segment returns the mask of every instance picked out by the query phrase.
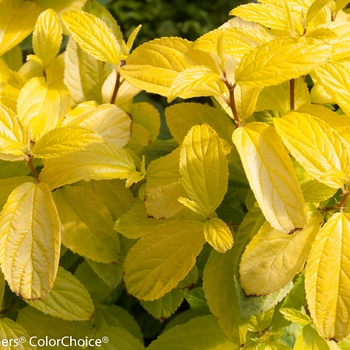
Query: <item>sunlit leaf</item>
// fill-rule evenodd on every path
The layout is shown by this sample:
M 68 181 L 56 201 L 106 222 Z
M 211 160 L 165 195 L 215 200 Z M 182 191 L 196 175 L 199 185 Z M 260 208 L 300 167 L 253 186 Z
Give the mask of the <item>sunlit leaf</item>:
M 306 214 L 304 206 L 304 201 L 300 187 L 293 168 L 292 162 L 281 141 L 277 133 L 274 128 L 265 124 L 257 122 L 247 124 L 244 128 L 237 128 L 233 134 L 233 140 L 241 157 L 242 163 L 251 187 L 265 217 L 276 230 L 287 233 L 296 228 L 303 228 L 306 222 Z
M 136 243 L 130 251 L 125 262 L 124 280 L 129 294 L 143 300 L 151 300 L 158 299 L 171 290 L 185 277 L 195 264 L 195 260 L 202 248 L 205 241 L 203 233 L 203 223 L 195 221 L 179 221 L 175 220 L 154 229 Z
M 232 248 L 233 242 L 233 237 L 230 229 L 222 220 L 217 218 L 213 218 L 205 223 L 204 228 L 204 234 L 207 242 L 212 246 L 218 251 L 223 253 Z
M 43 297 L 52 289 L 57 271 L 59 257 L 61 238 L 60 224 L 56 207 L 53 201 L 48 186 L 43 183 L 36 184 L 29 182 L 21 185 L 12 192 L 0 215 L 0 261 L 3 273 L 11 289 L 25 299 L 37 299 Z
M 349 295 L 347 291 L 350 287 L 350 263 L 348 258 L 350 253 L 350 215 L 347 213 L 335 213 L 322 228 L 313 245 L 306 268 L 305 283 L 306 293 L 309 309 L 313 320 L 320 334 L 327 339 L 335 339 L 340 340 L 345 337 L 350 333 L 350 320 L 348 311 L 350 303 Z
M 70 11 L 63 14 L 62 18 L 65 24 L 68 28 L 72 36 L 83 49 L 92 56 L 97 59 L 117 66 L 120 62 L 120 46 L 111 29 L 100 19 L 88 13 L 81 11 Z

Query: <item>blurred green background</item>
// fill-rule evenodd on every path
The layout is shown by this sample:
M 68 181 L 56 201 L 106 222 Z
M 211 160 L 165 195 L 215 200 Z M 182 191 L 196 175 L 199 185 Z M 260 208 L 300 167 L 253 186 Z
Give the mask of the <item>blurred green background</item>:
M 216 28 L 231 18 L 229 15 L 230 10 L 241 4 L 249 2 L 242 0 L 184 0 L 168 1 L 160 0 L 98 0 L 101 4 L 107 7 L 116 19 L 124 34 L 126 39 L 135 27 L 142 23 L 142 28 L 138 35 L 135 47 L 147 41 L 164 36 L 179 36 L 193 41 L 203 34 L 211 30 Z

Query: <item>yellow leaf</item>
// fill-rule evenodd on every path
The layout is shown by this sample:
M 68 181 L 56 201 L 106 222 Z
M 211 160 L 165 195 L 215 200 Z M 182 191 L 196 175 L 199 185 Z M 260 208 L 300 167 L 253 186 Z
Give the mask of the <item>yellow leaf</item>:
M 0 20 L 0 56 L 11 49 L 18 44 L 25 38 L 28 36 L 33 29 L 37 18 L 40 12 L 39 6 L 34 1 L 26 1 L 14 3 L 13 1 L 1 3 Z
M 253 87 L 261 87 L 279 84 L 285 81 L 305 75 L 309 73 L 330 58 L 332 53 L 331 46 L 315 40 L 302 37 L 298 39 L 286 38 L 279 38 L 262 45 L 252 50 L 243 57 L 236 70 L 235 79 L 238 85 L 245 85 Z
M 18 119 L 14 112 L 10 109 L 0 104 L 0 153 L 15 156 L 21 156 L 27 153 L 29 144 L 29 141 L 27 133 L 21 122 Z
M 164 96 L 168 96 L 170 86 L 178 74 L 195 63 L 191 57 L 191 51 L 192 43 L 184 39 L 178 38 L 165 38 L 157 39 L 148 42 L 135 49 L 126 61 L 126 65 L 120 68 L 120 73 L 125 80 L 141 89 Z
M 73 252 L 97 262 L 106 263 L 118 263 L 120 255 L 120 247 L 118 234 L 113 229 L 113 221 L 110 213 L 100 198 L 91 190 L 87 188 L 79 186 L 66 186 L 54 192 L 53 196 L 59 215 L 62 226 L 62 244 Z M 82 198 L 84 198 L 84 205 L 82 205 Z
M 348 292 L 350 288 L 350 262 L 349 258 L 350 254 L 350 213 L 335 213 L 328 221 L 321 230 L 314 242 L 306 268 L 305 283 L 306 295 L 311 316 L 320 334 L 327 339 L 333 339 L 340 340 L 345 337 L 350 333 L 350 319 L 348 311 L 350 307 L 350 300 Z
M 170 106 L 165 109 L 166 122 L 171 134 L 178 143 L 181 144 L 187 133 L 194 125 L 206 123 L 216 131 L 219 137 L 232 144 L 232 133 L 235 128 L 234 124 L 223 111 L 203 104 L 188 102 L 190 103 L 178 103 Z
M 116 65 L 120 65 L 120 46 L 111 29 L 100 19 L 88 13 L 81 11 L 70 11 L 64 13 L 62 16 L 63 21 L 68 28 L 71 34 L 78 44 L 90 55 L 99 60 Z
M 305 206 L 301 190 L 291 160 L 274 128 L 263 123 L 253 122 L 248 124 L 243 128 L 239 128 L 235 130 L 232 137 L 242 161 L 243 166 L 250 185 L 265 217 L 276 230 L 287 233 L 296 228 L 303 228 L 306 222 L 306 215 Z
M 230 55 L 234 57 L 241 58 L 252 49 L 273 39 L 274 38 L 268 31 L 256 30 L 248 30 L 244 28 L 235 27 L 223 28 L 221 27 L 205 34 L 195 41 L 192 48 L 205 51 L 211 53 L 217 53 L 217 43 L 220 38 L 223 38 L 223 50 L 226 55 Z
M 342 139 L 338 132 L 331 128 L 324 122 L 320 119 L 311 115 L 297 112 L 289 112 L 281 118 L 274 119 L 274 124 L 284 143 L 298 162 L 303 166 L 308 173 L 319 181 L 333 188 L 338 188 L 350 181 L 350 163 L 349 146 Z
M 142 300 L 151 300 L 158 299 L 168 292 L 175 288 L 180 281 L 184 279 L 195 263 L 197 255 L 199 254 L 205 241 L 203 233 L 203 223 L 189 220 L 180 221 L 174 220 L 158 227 L 150 232 L 136 243 L 130 251 L 126 259 L 125 264 L 124 279 L 128 293 Z
M 61 14 L 67 11 L 72 10 L 79 10 L 83 7 L 86 2 L 86 0 L 61 0 L 58 2 L 54 2 L 51 0 L 37 0 L 37 2 L 43 11 L 50 8 L 53 9 L 56 13 Z
M 96 133 L 91 130 L 80 127 L 70 126 L 65 126 L 67 127 L 57 128 L 50 131 L 41 138 L 35 145 L 32 150 L 33 155 L 38 158 L 54 158 L 59 157 L 68 153 L 74 152 L 82 149 L 92 143 L 98 143 L 103 141 L 100 135 Z
M 350 116 L 350 83 L 348 80 L 350 69 L 350 65 L 349 65 L 334 61 L 330 61 L 322 66 L 317 68 L 314 73 L 318 83 L 322 85 L 325 90 L 342 109 L 347 116 Z
M 114 105 L 108 104 L 104 104 L 82 113 L 76 114 L 74 110 L 69 113 L 61 126 L 73 126 L 73 125 L 92 130 L 99 134 L 103 139 L 106 142 L 112 143 L 119 147 L 124 147 L 130 139 L 131 135 L 132 119 L 126 112 Z
M 138 174 L 140 177 L 135 180 L 140 181 L 144 175 L 136 171 L 136 167 L 132 158 L 127 151 L 112 144 L 104 143 L 99 144 L 90 144 L 86 149 L 65 155 L 59 158 L 55 158 L 46 160 L 44 167 L 40 174 L 40 181 L 48 184 L 51 190 L 69 184 L 83 180 L 87 181 L 91 180 L 112 179 L 128 179 Z M 134 182 L 131 181 L 130 185 Z
M 301 333 L 297 339 L 294 346 L 293 350 L 302 350 L 306 349 L 311 350 L 329 350 L 331 349 L 330 344 L 327 344 L 327 341 L 323 338 L 320 335 L 314 327 L 310 324 L 309 324 L 302 328 Z
M 241 260 L 239 272 L 240 276 L 241 285 L 247 295 L 266 295 L 274 292 L 286 286 L 292 280 L 295 275 L 301 271 L 310 252 L 312 244 L 320 227 L 323 222 L 323 216 L 317 213 L 312 213 L 304 229 L 291 234 L 286 234 L 273 229 L 267 221 L 247 246 Z
M 145 206 L 147 214 L 157 219 L 164 218 L 168 218 L 173 216 L 183 208 L 183 205 L 178 202 L 178 197 L 187 195 L 180 180 L 179 163 L 180 151 L 179 147 L 171 153 L 163 157 L 161 157 L 151 162 L 147 170 L 147 181 L 144 194 L 145 198 Z
M 168 102 L 170 102 L 176 98 L 176 97 L 180 97 L 184 99 L 193 97 L 221 95 L 221 91 L 215 84 L 220 78 L 219 72 L 213 72 L 209 67 L 203 66 L 194 66 L 187 68 L 183 71 L 175 78 L 170 87 L 168 94 Z
M 228 250 L 232 248 L 233 242 L 233 237 L 230 229 L 222 220 L 217 218 L 213 218 L 204 224 L 204 235 L 207 241 L 213 248 L 222 253 L 224 253 Z
M 287 14 L 284 8 L 276 5 L 275 3 L 263 2 L 265 3 L 252 3 L 239 6 L 232 10 L 229 14 L 232 15 L 237 16 L 248 21 L 253 21 L 260 24 L 273 29 L 282 30 L 289 30 Z
M 43 183 L 35 184 L 30 182 L 22 184 L 11 193 L 0 215 L 0 258 L 1 268 L 12 291 L 19 295 L 24 299 L 38 299 L 43 297 L 52 289 L 56 276 L 60 252 L 61 236 L 60 224 L 56 207 L 54 203 L 48 186 Z
M 28 341 L 30 337 L 25 329 L 17 323 L 9 318 L 2 318 L 0 321 L 0 336 L 3 341 L 3 344 L 5 344 L 4 340 L 8 341 L 8 346 L 2 345 L 2 347 L 11 350 L 31 350 L 34 348 L 29 345 Z M 24 343 L 21 342 L 21 339 L 25 339 Z
M 50 84 L 46 82 L 44 78 L 33 78 L 22 88 L 19 95 L 17 108 L 18 112 L 18 117 L 22 122 L 30 131 L 31 137 L 34 142 L 38 141 L 41 137 L 49 131 L 55 128 L 68 111 L 70 106 L 70 94 L 63 83 L 54 83 Z
M 54 58 L 58 55 L 60 48 L 62 40 L 62 29 L 60 21 L 57 15 L 53 10 L 49 9 L 41 13 L 36 23 L 35 28 L 33 34 L 33 48 L 36 55 L 41 61 L 43 66 L 44 71 L 48 67 Z
M 79 280 L 69 272 L 60 267 L 58 267 L 57 277 L 56 278 L 55 283 L 50 293 L 40 300 L 32 301 L 27 301 L 28 304 L 36 308 L 44 313 L 55 317 L 59 317 L 66 320 L 79 321 L 89 320 L 93 316 L 94 310 L 94 305 L 87 290 Z
M 104 63 L 91 56 L 83 50 L 80 47 L 72 37 L 70 37 L 66 48 L 64 59 L 65 66 L 64 75 L 64 81 L 71 94 L 74 104 L 78 104 L 87 101 L 95 100 L 96 102 L 101 103 L 102 102 L 101 89 L 104 83 L 104 81 L 108 72 Z M 114 85 L 110 87 L 109 93 L 112 94 L 113 92 Z M 115 84 L 115 77 L 112 84 Z
M 187 134 L 181 147 L 180 156 L 180 168 L 181 180 L 189 199 L 194 205 L 198 212 L 205 216 L 210 216 L 217 208 L 220 205 L 227 190 L 228 182 L 228 164 L 222 142 L 215 131 L 211 127 L 206 124 L 193 126 Z

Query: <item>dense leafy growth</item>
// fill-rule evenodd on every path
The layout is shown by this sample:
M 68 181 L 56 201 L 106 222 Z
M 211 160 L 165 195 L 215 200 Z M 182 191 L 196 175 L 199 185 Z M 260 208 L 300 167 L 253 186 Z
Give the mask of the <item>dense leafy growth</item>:
M 136 36 L 143 31 L 140 24 L 125 38 L 113 15 L 95 0 L 37 1 L 0 0 L 0 253 L 1 347 L 13 349 L 64 348 L 143 349 L 146 345 L 151 350 L 184 349 L 348 349 L 350 341 L 350 214 L 348 200 L 350 193 L 350 49 L 349 44 L 350 22 L 346 0 L 263 1 L 239 6 L 231 11 L 232 18 L 218 28 L 204 34 L 195 40 L 163 36 L 133 48 Z M 164 116 L 170 139 L 160 137 L 162 116 L 152 104 L 135 98 L 143 90 L 176 101 L 165 109 Z M 23 65 L 20 44 L 32 32 L 32 51 Z M 206 96 L 210 104 L 182 100 Z M 64 35 L 68 43 L 61 54 Z

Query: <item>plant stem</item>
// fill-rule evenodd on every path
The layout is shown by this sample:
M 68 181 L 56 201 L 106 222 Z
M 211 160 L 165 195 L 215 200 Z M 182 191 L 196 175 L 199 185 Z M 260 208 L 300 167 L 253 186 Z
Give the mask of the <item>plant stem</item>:
M 238 127 L 241 126 L 241 122 L 238 115 L 236 108 L 234 93 L 234 90 L 236 86 L 236 84 L 235 83 L 232 87 L 226 79 L 224 82 L 227 87 L 229 91 L 230 98 L 229 105 L 232 111 L 235 122 Z
M 33 157 L 32 159 L 31 155 L 27 161 L 28 166 L 29 166 L 32 173 L 37 180 L 39 178 L 39 174 L 36 171 L 33 164 Z
M 295 79 L 291 79 L 290 82 L 290 109 L 293 110 L 295 109 Z
M 110 103 L 113 104 L 115 104 L 115 102 L 120 85 L 120 78 L 121 78 L 120 74 L 118 70 L 116 70 L 116 81 L 113 92 Z

